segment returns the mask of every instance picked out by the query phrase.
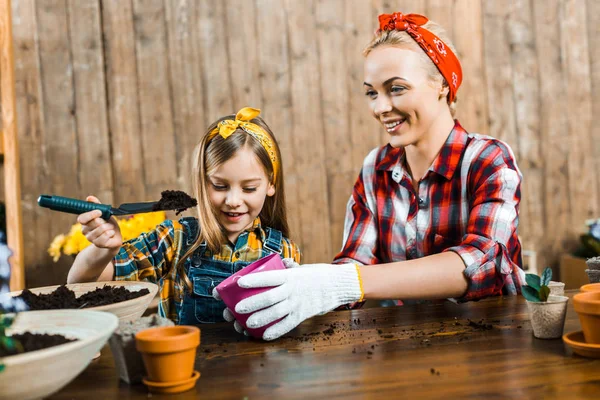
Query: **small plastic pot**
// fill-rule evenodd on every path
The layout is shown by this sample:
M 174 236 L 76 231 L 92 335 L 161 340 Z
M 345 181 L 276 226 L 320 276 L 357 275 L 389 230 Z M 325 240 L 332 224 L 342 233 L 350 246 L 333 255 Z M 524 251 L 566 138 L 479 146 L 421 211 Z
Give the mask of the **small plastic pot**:
M 279 254 L 272 254 L 253 263 L 242 269 L 229 277 L 217 286 L 216 289 L 223 301 L 232 312 L 239 324 L 243 326 L 250 335 L 256 338 L 262 338 L 263 334 L 268 327 L 280 321 L 280 320 L 275 321 L 263 327 L 255 329 L 251 329 L 247 328 L 246 323 L 248 319 L 252 314 L 240 314 L 235 311 L 235 306 L 242 300 L 252 296 L 266 291 L 271 289 L 271 287 L 246 289 L 239 286 L 236 282 L 243 276 L 254 273 L 275 270 L 281 270 L 285 268 Z

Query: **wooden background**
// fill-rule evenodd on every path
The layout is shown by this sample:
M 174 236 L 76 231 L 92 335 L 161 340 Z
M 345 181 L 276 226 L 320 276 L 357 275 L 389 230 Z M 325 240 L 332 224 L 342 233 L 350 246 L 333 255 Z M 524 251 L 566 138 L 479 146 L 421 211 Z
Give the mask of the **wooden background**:
M 380 12 L 420 12 L 447 27 L 458 49 L 465 76 L 459 95 L 458 117 L 467 130 L 493 135 L 511 144 L 525 177 L 519 231 L 526 248 L 537 251 L 540 265 L 555 264 L 560 253 L 572 249 L 585 220 L 600 215 L 600 128 L 592 122 L 592 114 L 600 115 L 600 3 L 596 0 L 425 0 L 421 1 L 331 0 L 12 0 L 27 287 L 63 283 L 71 258 L 53 263 L 45 251 L 54 236 L 67 231 L 76 217 L 39 208 L 35 200 L 42 193 L 82 198 L 91 193 L 108 203 L 156 200 L 163 189 L 189 189 L 190 153 L 209 123 L 246 105 L 259 107 L 281 143 L 293 239 L 299 241 L 307 262 L 328 262 L 340 248 L 346 202 L 365 155 L 374 147 L 385 143 L 386 135 L 369 114 L 362 90 L 362 48 L 369 42 Z

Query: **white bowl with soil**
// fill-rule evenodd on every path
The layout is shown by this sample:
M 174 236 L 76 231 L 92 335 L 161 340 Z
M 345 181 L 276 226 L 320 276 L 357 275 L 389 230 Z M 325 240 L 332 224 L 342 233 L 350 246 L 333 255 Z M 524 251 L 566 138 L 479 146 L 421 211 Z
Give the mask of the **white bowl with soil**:
M 85 306 L 80 308 L 87 310 L 105 311 L 115 315 L 122 321 L 134 321 L 141 317 L 155 296 L 158 290 L 158 286 L 153 283 L 141 281 L 107 281 L 103 282 L 89 282 L 63 285 L 74 292 L 77 299 L 86 294 L 94 291 L 99 288 L 110 286 L 114 288 L 123 287 L 130 292 L 137 292 L 144 289 L 148 289 L 148 293 L 143 296 L 110 304 L 92 307 Z M 44 294 L 49 294 L 55 291 L 62 285 L 56 285 L 29 289 L 33 293 L 37 295 Z M 21 295 L 22 291 L 16 291 L 9 294 L 15 296 Z
M 5 369 L 0 373 L 0 400 L 22 400 L 42 398 L 53 394 L 69 383 L 85 369 L 95 355 L 105 344 L 118 325 L 118 318 L 114 315 L 109 313 L 87 310 L 45 310 L 19 313 L 13 324 L 7 331 L 10 336 L 27 332 L 38 334 L 59 334 L 71 339 L 78 339 L 71 342 L 43 349 L 5 357 L 0 360 L 5 365 Z

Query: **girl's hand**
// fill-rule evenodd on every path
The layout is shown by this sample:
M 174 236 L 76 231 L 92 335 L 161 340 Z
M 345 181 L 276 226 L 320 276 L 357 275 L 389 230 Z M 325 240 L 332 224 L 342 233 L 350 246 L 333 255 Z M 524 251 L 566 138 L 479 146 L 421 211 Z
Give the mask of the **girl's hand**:
M 116 254 L 123 243 L 122 237 L 119 226 L 115 217 L 113 216 L 107 221 L 101 218 L 102 212 L 99 210 L 94 210 L 82 214 L 78 216 L 77 220 L 82 226 L 82 232 L 89 242 L 90 241 L 95 247 L 111 250 Z M 97 203 L 101 203 L 95 196 L 87 196 L 86 201 Z

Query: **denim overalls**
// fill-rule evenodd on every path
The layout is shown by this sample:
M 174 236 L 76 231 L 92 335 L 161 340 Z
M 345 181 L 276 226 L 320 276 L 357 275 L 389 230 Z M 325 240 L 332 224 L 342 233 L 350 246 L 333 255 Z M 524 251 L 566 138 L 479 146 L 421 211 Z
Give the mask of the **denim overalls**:
M 229 262 L 213 259 L 211 252 L 206 250 L 206 244 L 202 243 L 185 263 L 185 270 L 188 277 L 193 286 L 193 293 L 186 289 L 183 301 L 179 309 L 179 325 L 193 325 L 201 323 L 208 323 L 223 322 L 223 311 L 226 305 L 221 301 L 214 300 L 212 294 L 213 289 L 229 276 L 252 263 L 244 261 Z M 264 230 L 266 238 L 262 249 L 260 259 L 276 252 L 281 255 L 282 247 L 282 232 L 265 226 Z M 195 241 L 199 232 L 198 220 L 192 217 L 188 217 L 180 220 L 185 230 L 187 241 L 185 245 L 189 248 Z

